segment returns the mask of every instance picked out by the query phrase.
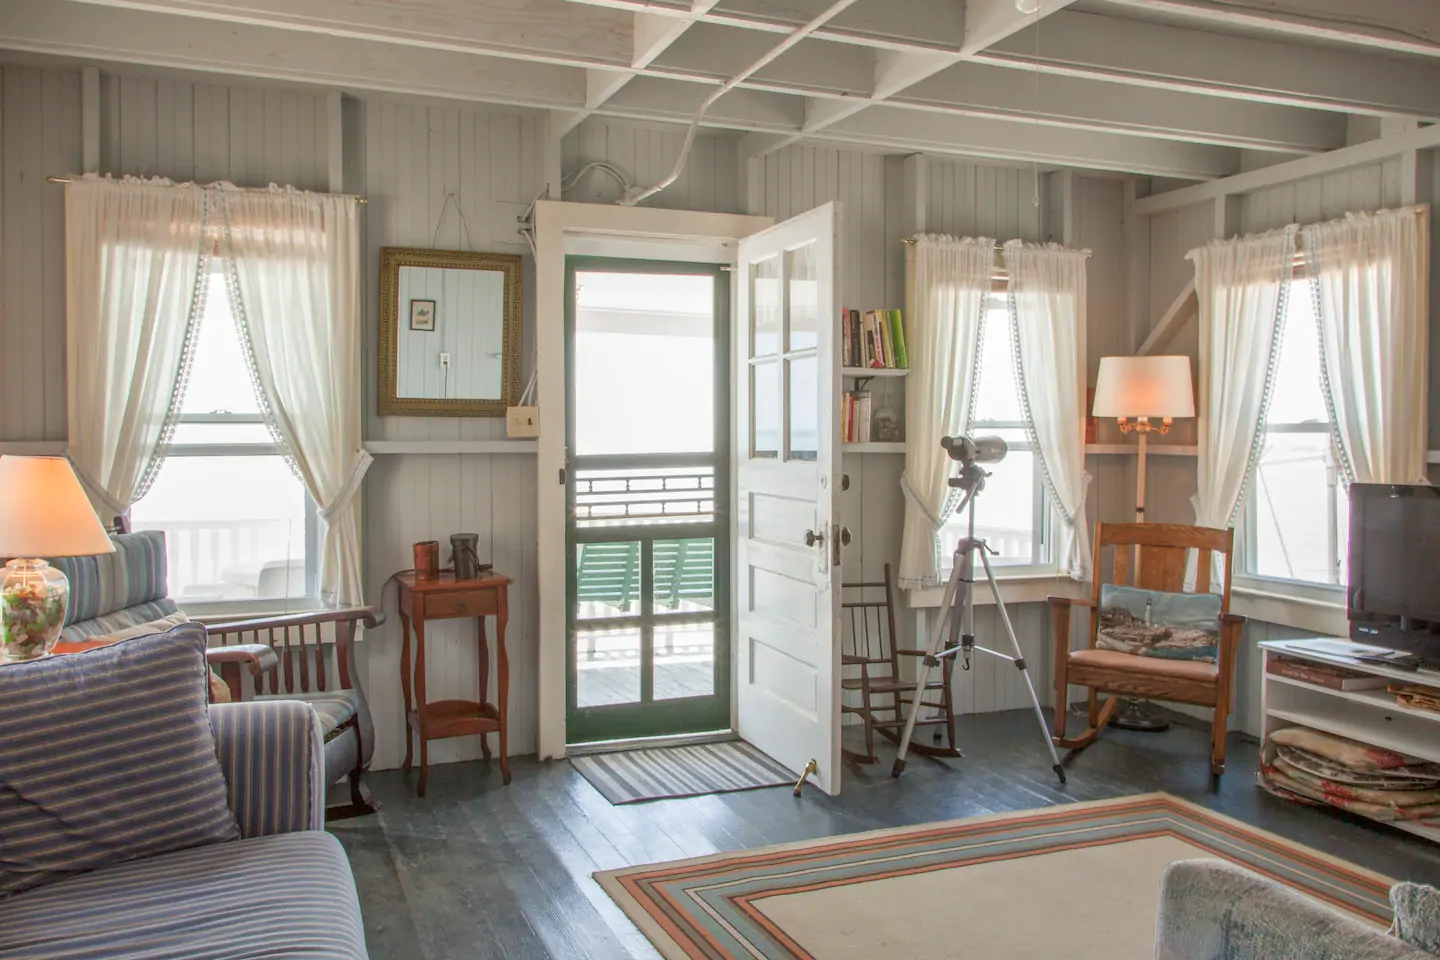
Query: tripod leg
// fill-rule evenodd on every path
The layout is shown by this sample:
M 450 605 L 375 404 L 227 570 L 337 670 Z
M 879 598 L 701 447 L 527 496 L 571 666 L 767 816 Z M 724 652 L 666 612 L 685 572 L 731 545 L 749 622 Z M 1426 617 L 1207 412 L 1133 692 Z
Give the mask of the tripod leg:
M 998 585 L 983 547 L 980 551 L 980 558 L 1007 636 L 1015 653 L 1015 664 L 1025 682 L 1035 715 L 1053 762 L 1052 768 L 1063 785 L 1066 781 L 1066 775 L 1055 746 L 1049 726 L 1043 715 L 1043 711 L 1025 662 L 1024 656 L 1001 596 Z
M 914 731 L 923 698 L 922 693 L 937 662 L 936 655 L 940 650 L 947 636 L 947 627 L 953 613 L 952 606 L 956 598 L 964 571 L 957 555 L 931 637 L 930 644 L 920 665 L 916 695 L 912 699 L 892 770 L 892 777 L 898 778 L 905 768 L 909 744 Z

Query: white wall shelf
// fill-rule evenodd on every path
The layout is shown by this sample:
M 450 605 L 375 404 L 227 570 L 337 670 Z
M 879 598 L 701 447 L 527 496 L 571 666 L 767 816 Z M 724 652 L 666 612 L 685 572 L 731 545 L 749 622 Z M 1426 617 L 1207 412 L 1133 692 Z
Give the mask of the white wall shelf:
M 908 368 L 876 368 L 854 367 L 842 367 L 841 372 L 844 377 L 856 379 L 875 378 L 905 377 L 910 372 Z
M 367 441 L 364 448 L 374 456 L 410 454 L 424 455 L 459 454 L 522 454 L 535 455 L 538 451 L 538 440 L 474 440 L 470 441 L 456 440 L 406 440 L 402 441 Z
M 1086 455 L 1105 456 L 1109 455 L 1124 456 L 1135 456 L 1138 452 L 1138 446 L 1131 444 L 1087 444 L 1085 449 Z M 1193 457 L 1198 455 L 1198 447 L 1191 445 L 1171 445 L 1150 443 L 1147 448 L 1147 455 L 1151 457 L 1158 456 L 1170 456 Z
M 906 446 L 904 442 L 868 442 L 864 443 L 849 442 L 841 444 L 843 453 L 866 454 L 904 454 Z

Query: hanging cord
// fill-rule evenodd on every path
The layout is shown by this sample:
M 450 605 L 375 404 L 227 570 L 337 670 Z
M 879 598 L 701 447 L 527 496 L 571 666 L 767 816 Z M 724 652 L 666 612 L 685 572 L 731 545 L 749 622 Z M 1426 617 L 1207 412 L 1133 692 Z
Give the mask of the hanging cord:
M 466 251 L 474 250 L 469 223 L 457 196 L 454 192 L 447 192 L 432 238 L 431 249 L 436 248 L 446 215 L 452 203 L 460 220 L 464 238 Z
M 702 101 L 688 128 L 682 148 L 671 172 L 657 184 L 645 189 L 632 188 L 618 201 L 619 205 L 634 206 L 671 186 L 680 176 L 684 169 L 702 120 L 706 113 L 720 98 L 812 34 L 853 4 L 857 0 L 837 0 L 816 17 L 797 28 L 767 53 L 739 73 L 724 82 Z

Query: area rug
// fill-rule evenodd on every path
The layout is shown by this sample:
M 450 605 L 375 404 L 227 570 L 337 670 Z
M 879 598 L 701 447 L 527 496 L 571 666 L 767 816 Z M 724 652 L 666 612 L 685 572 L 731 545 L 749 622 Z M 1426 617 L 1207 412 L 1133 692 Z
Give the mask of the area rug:
M 572 758 L 571 764 L 613 805 L 753 789 L 794 783 L 798 776 L 742 740 L 716 743 L 625 751 Z
M 1160 883 L 1165 867 L 1175 860 L 1211 857 L 1238 863 L 1375 924 L 1388 925 L 1391 880 L 1163 793 L 873 832 L 597 873 L 596 879 L 666 958 L 805 958 L 809 960 L 917 957 L 992 960 L 1148 960 L 1153 956 Z

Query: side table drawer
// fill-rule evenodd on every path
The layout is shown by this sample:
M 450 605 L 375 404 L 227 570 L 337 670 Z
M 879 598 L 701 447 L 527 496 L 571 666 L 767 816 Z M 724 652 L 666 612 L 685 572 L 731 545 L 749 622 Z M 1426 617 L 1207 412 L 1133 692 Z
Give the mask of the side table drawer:
M 497 614 L 498 604 L 494 590 L 470 590 L 423 594 L 424 615 L 426 619 L 484 616 Z

